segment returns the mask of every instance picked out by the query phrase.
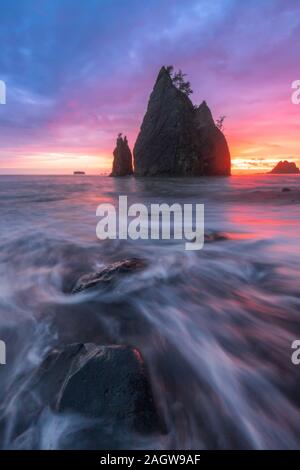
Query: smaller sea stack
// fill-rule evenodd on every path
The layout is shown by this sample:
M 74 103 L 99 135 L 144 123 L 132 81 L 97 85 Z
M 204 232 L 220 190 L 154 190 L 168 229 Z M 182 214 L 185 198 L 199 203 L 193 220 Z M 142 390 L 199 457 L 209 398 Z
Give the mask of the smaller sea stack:
M 294 162 L 289 162 L 285 160 L 286 161 L 281 161 L 277 163 L 277 165 L 268 173 L 273 174 L 296 174 L 300 173 L 300 171 L 299 169 Z
M 133 175 L 132 156 L 130 149 L 128 145 L 127 137 L 122 138 L 122 134 L 119 134 L 116 143 L 116 147 L 113 153 L 114 157 L 112 171 L 110 176 L 115 177 Z

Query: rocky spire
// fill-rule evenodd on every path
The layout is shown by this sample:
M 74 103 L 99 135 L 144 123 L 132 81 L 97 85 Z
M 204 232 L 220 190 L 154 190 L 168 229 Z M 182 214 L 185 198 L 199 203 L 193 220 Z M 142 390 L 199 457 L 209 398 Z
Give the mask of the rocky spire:
M 132 159 L 132 155 L 130 149 L 128 145 L 127 137 L 122 138 L 122 134 L 119 134 L 116 143 L 116 147 L 113 153 L 114 157 L 112 171 L 110 176 L 125 176 L 133 174 Z
M 211 126 L 215 124 L 213 118 L 212 114 L 206 102 L 207 101 L 203 101 L 198 108 L 195 109 L 196 112 L 195 112 L 197 124 L 200 129 L 203 126 L 211 125 Z
M 230 175 L 231 171 L 231 160 L 228 145 L 225 137 L 221 130 L 216 126 L 210 109 L 204 100 L 199 107 L 195 109 L 195 118 L 197 131 L 198 141 L 199 160 L 202 165 L 203 174 L 209 176 L 223 176 Z
M 163 66 L 160 70 L 150 97 L 147 109 L 133 152 L 134 157 L 135 175 L 140 176 L 169 175 L 188 176 L 211 175 L 230 175 L 230 155 L 226 140 L 222 132 L 216 127 L 210 110 L 205 101 L 199 107 L 195 107 L 188 96 L 176 87 L 167 69 Z

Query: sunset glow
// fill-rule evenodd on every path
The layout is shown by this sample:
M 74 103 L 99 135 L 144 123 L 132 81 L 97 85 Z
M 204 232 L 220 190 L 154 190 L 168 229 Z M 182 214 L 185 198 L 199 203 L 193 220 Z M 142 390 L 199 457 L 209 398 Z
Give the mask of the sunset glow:
M 128 136 L 129 144 L 133 147 L 156 75 L 162 64 L 173 64 L 175 68 L 185 70 L 194 90 L 192 100 L 197 105 L 205 98 L 216 118 L 225 114 L 225 134 L 231 150 L 233 173 L 267 172 L 278 160 L 287 159 L 300 164 L 299 141 L 300 107 L 291 103 L 291 83 L 300 78 L 297 42 L 300 8 L 299 2 L 271 2 L 231 0 L 172 2 L 166 0 L 143 2 L 133 0 L 126 2 L 88 2 L 83 10 L 81 1 L 43 2 L 29 0 L 25 3 L 17 2 L 13 12 L 6 1 L 1 6 L 1 20 L 10 23 L 10 28 L 2 31 L 3 48 L 0 59 L 0 79 L 5 80 L 7 88 L 7 104 L 0 106 L 0 173 L 68 174 L 78 169 L 90 174 L 107 173 L 110 169 L 116 136 L 120 131 Z M 65 15 L 68 6 L 71 16 Z

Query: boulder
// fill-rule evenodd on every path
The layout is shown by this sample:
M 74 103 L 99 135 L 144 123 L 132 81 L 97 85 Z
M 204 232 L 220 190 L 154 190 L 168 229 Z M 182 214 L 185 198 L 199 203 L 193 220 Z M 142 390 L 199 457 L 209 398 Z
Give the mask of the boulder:
M 102 448 L 115 449 L 133 445 L 136 439 L 164 432 L 163 426 L 155 406 L 151 388 L 145 368 L 145 363 L 139 351 L 133 347 L 117 345 L 101 346 L 87 343 L 85 344 L 73 344 L 61 347 L 50 352 L 21 395 L 20 400 L 26 404 L 27 414 L 29 409 L 31 422 L 27 421 L 18 425 L 18 433 L 26 431 L 26 427 L 32 426 L 32 420 L 37 420 L 42 411 L 49 408 L 56 414 L 77 417 L 77 423 L 81 420 L 83 426 L 72 428 L 73 421 L 69 420 L 70 424 L 66 436 L 62 435 L 59 444 L 59 448 Z M 32 447 L 39 448 L 39 443 L 35 442 Z
M 121 134 L 117 137 L 116 147 L 113 153 L 114 158 L 113 163 L 112 171 L 110 175 L 115 177 L 133 175 L 132 159 L 132 155 L 128 143 L 126 136 L 122 138 Z
M 153 90 L 150 97 L 147 110 L 143 120 L 139 134 L 133 150 L 134 160 L 134 171 L 136 176 L 154 176 L 158 175 L 175 176 L 230 175 L 230 154 L 225 137 L 215 124 L 207 104 L 203 102 L 199 107 L 194 106 L 189 97 L 175 86 L 167 69 L 163 66 L 159 73 Z
M 111 264 L 105 267 L 99 271 L 95 273 L 86 274 L 80 277 L 76 283 L 72 291 L 73 294 L 81 292 L 91 288 L 100 287 L 104 287 L 113 283 L 122 275 L 132 273 L 139 270 L 145 269 L 147 265 L 146 261 L 141 259 L 135 258 L 129 258 Z
M 158 419 L 153 400 L 151 389 L 146 375 L 144 362 L 138 350 L 125 346 L 96 346 L 92 344 L 84 344 L 76 353 L 59 394 L 56 407 L 59 412 L 72 411 L 93 418 L 101 418 L 101 422 L 106 422 L 111 427 L 123 427 L 128 432 L 147 433 L 156 431 L 158 427 Z
M 277 165 L 268 173 L 273 174 L 298 174 L 300 171 L 299 169 L 294 162 L 289 162 L 285 160 L 286 161 L 281 161 L 277 163 Z

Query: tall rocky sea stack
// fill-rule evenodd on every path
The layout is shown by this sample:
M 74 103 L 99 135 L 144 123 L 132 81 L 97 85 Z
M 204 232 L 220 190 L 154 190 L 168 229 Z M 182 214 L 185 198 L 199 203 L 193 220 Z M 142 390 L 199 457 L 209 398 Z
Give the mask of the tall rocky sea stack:
M 221 131 L 215 124 L 210 110 L 205 101 L 199 107 L 194 106 L 187 94 L 176 87 L 170 73 L 166 68 L 162 67 L 159 73 L 153 90 L 150 97 L 147 110 L 133 151 L 134 159 L 134 172 L 136 176 L 154 176 L 158 175 L 175 176 L 229 175 L 231 170 L 230 152 L 225 137 Z
M 120 133 L 117 139 L 116 147 L 113 153 L 114 157 L 112 171 L 110 176 L 125 176 L 133 174 L 132 159 L 132 155 L 130 150 L 126 136 L 123 139 Z

